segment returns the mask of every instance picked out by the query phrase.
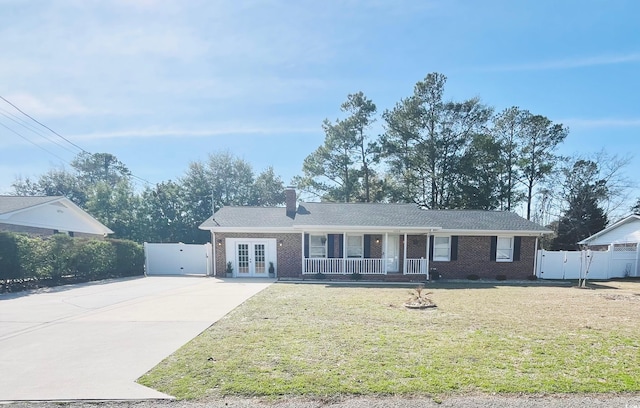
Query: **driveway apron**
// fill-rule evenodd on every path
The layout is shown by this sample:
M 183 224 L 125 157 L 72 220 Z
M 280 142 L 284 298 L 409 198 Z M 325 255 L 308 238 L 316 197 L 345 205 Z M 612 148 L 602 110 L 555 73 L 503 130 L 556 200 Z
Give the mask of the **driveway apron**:
M 272 280 L 220 280 L 212 278 L 178 277 L 149 277 L 143 278 L 116 280 L 68 286 L 39 291 L 0 295 L 0 401 L 39 400 L 59 400 L 152 399 L 173 397 L 135 383 L 136 379 L 243 302 L 270 285 Z

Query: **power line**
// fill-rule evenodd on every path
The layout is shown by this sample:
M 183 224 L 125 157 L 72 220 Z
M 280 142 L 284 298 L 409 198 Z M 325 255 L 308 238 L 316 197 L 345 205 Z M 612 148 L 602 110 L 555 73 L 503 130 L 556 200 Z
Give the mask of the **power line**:
M 0 99 L 4 100 L 4 101 L 29 118 L 43 127 L 47 129 L 70 144 L 81 150 L 82 152 L 91 154 L 90 153 L 81 147 L 76 144 L 72 142 L 55 131 L 37 120 L 28 114 L 23 111 L 15 105 L 2 96 L 0 94 Z
M 15 109 L 39 125 L 45 128 L 71 145 L 77 148 L 83 153 L 90 155 L 93 155 L 91 153 L 78 145 L 72 142 L 49 127 L 31 116 L 18 107 L 7 99 L 0 95 L 0 98 Z M 46 136 L 32 128 L 27 127 L 26 123 L 24 124 L 14 115 L 1 108 L 0 109 L 19 120 L 12 119 L 5 114 L 2 115 L 19 124 L 44 138 L 49 141 L 72 153 L 75 153 L 55 141 L 46 137 Z M 72 165 L 62 158 L 54 153 L 48 150 L 22 135 L 18 132 L 1 123 L 0 125 L 4 127 L 15 134 L 28 142 L 61 160 L 63 162 L 73 167 Z M 129 172 L 129 176 L 134 179 L 141 181 L 149 185 L 153 184 L 147 180 Z
M 5 125 L 2 123 L 0 123 L 0 127 L 1 126 L 12 132 L 23 139 L 37 147 L 52 155 L 56 157 L 65 163 L 71 165 L 67 161 L 62 158 L 54 153 L 41 146 L 29 139 L 22 135 L 18 132 Z
M 74 151 L 57 141 L 48 137 L 44 134 L 23 121 L 21 121 L 18 117 L 7 111 L 1 108 L 0 109 L 0 114 L 8 119 L 30 131 L 40 136 L 46 140 L 50 142 L 71 153 L 75 153 Z

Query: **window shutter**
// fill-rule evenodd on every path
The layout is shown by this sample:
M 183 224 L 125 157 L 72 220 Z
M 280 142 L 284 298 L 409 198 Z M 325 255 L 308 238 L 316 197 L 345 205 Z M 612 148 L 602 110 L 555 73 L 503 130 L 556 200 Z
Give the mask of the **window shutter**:
M 433 259 L 434 245 L 434 238 L 433 236 L 429 236 L 429 245 L 428 256 L 430 261 L 434 260 Z
M 338 258 L 343 258 L 344 256 L 344 244 L 345 234 L 339 234 L 338 237 L 339 246 L 338 251 Z
M 451 236 L 450 240 L 451 247 L 451 251 L 450 260 L 452 261 L 456 261 L 458 256 L 458 236 Z
M 305 258 L 309 258 L 309 234 L 304 234 L 304 256 Z
M 370 249 L 371 243 L 371 235 L 364 235 L 364 241 L 363 246 L 364 244 L 363 253 L 364 258 L 370 258 L 371 248 Z
M 335 253 L 334 249 L 335 249 L 334 243 L 335 237 L 333 234 L 329 234 L 328 236 L 327 234 L 327 257 L 330 258 L 335 258 Z
M 513 252 L 513 260 L 516 261 L 520 261 L 521 243 L 521 237 L 517 235 L 514 239 L 513 243 L 514 247 Z
M 497 236 L 493 236 L 491 237 L 490 250 L 490 261 L 496 261 L 497 241 Z

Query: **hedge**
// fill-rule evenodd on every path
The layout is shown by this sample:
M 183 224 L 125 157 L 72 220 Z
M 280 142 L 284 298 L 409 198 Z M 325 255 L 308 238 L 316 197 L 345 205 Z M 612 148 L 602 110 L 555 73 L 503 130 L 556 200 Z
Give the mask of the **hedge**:
M 0 232 L 0 281 L 6 286 L 11 282 L 20 282 L 36 280 L 49 280 L 57 282 L 64 278 L 71 277 L 86 280 L 93 280 L 129 276 L 144 275 L 144 252 L 142 246 L 132 241 L 108 239 L 104 240 L 80 238 L 73 238 L 63 234 L 58 234 L 44 238 L 6 232 Z

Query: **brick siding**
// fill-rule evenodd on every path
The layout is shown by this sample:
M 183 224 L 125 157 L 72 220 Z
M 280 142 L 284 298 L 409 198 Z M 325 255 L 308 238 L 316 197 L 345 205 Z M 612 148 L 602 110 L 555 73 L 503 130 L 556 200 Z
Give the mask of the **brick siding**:
M 215 234 L 214 248 L 216 267 L 216 276 L 220 277 L 224 277 L 226 272 L 226 238 L 245 238 L 268 239 L 276 239 L 277 257 L 277 277 L 284 278 L 300 277 L 302 264 L 301 260 L 302 256 L 301 247 L 301 233 L 223 233 L 219 232 Z M 282 240 L 282 246 L 279 245 Z
M 507 279 L 524 279 L 533 274 L 533 269 L 535 254 L 535 237 L 521 237 L 520 261 L 498 262 L 490 260 L 491 236 L 458 236 L 458 256 L 456 261 L 430 261 L 430 269 L 436 268 L 437 272 L 445 279 L 465 279 L 470 275 L 475 275 L 485 279 L 495 279 L 497 275 L 505 275 Z
M 481 278 L 488 279 L 495 279 L 497 275 L 505 275 L 507 279 L 525 279 L 532 275 L 535 255 L 535 237 L 521 237 L 520 260 L 509 262 L 498 262 L 490 260 L 491 236 L 458 236 L 458 245 L 457 260 L 451 261 L 430 261 L 429 266 L 431 270 L 435 269 L 443 279 L 465 279 L 470 275 L 477 275 Z M 281 278 L 301 278 L 302 258 L 301 233 L 216 233 L 214 246 L 217 276 L 225 276 L 226 262 L 225 238 L 238 238 L 277 239 L 277 263 L 278 267 L 277 276 Z M 426 235 L 407 235 L 407 254 L 409 259 L 419 259 L 428 257 L 427 240 Z M 370 258 L 382 258 L 383 235 L 372 233 L 370 241 Z M 399 264 L 401 270 L 404 260 L 404 235 L 400 235 Z M 339 240 L 336 235 L 334 242 L 334 250 L 338 253 Z M 382 277 L 363 276 L 364 280 L 382 278 Z
M 54 235 L 55 233 L 54 229 L 49 229 L 34 227 L 0 223 L 0 232 L 6 232 L 23 233 L 31 236 L 46 237 Z M 104 239 L 104 235 L 83 233 L 77 232 L 73 232 L 73 236 L 76 237 L 96 239 Z

